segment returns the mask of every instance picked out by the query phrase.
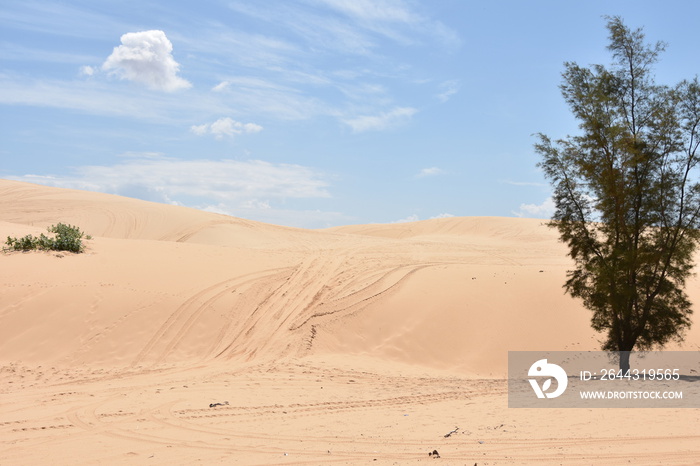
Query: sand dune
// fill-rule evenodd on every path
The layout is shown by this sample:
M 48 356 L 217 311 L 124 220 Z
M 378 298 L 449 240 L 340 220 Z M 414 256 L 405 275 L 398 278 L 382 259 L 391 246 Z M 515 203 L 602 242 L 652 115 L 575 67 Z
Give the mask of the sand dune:
M 15 303 L 3 316 L 0 352 L 11 360 L 65 364 L 145 365 L 226 359 L 241 361 L 307 356 L 322 353 L 363 355 L 479 375 L 504 373 L 506 348 L 488 335 L 501 331 L 514 348 L 560 347 L 568 343 L 594 347 L 585 311 L 563 295 L 561 286 L 566 260 L 552 233 L 540 221 L 493 218 L 444 219 L 388 226 L 351 226 L 319 232 L 279 227 L 173 206 L 161 205 L 108 195 L 9 183 L 3 186 L 2 236 L 34 231 L 62 220 L 94 235 L 85 254 L 6 254 L 7 272 L 3 301 Z M 548 335 L 550 327 L 539 325 L 542 319 L 553 320 L 558 327 L 574 321 L 575 333 Z
M 93 236 L 120 239 L 140 239 L 228 246 L 255 247 L 297 240 L 301 241 L 315 236 L 313 232 L 261 223 L 177 206 L 140 201 L 119 196 L 75 190 L 54 188 L 26 183 L 2 180 L 0 184 L 0 196 L 3 200 L 0 210 L 0 220 L 10 223 L 44 228 L 59 221 L 79 226 Z
M 570 414 L 576 422 L 554 421 L 551 412 L 531 418 L 504 406 L 508 350 L 596 350 L 598 336 L 588 327 L 589 313 L 561 289 L 569 264 L 564 247 L 541 220 L 505 218 L 445 218 L 405 224 L 347 226 L 318 231 L 287 228 L 190 209 L 101 194 L 0 180 L 0 237 L 38 234 L 57 222 L 73 223 L 92 236 L 83 255 L 50 252 L 12 253 L 0 255 L 0 432 L 0 464 L 33 464 L 52 456 L 54 464 L 135 463 L 172 463 L 309 464 L 378 462 L 384 464 L 426 461 L 433 448 L 461 463 L 496 464 L 549 463 L 561 459 L 562 450 L 573 457 L 567 464 L 608 464 L 635 459 L 634 464 L 685 464 L 700 455 L 699 436 L 685 432 L 695 420 L 691 410 L 666 410 L 658 416 L 621 410 Z M 681 349 L 700 350 L 700 332 L 693 328 Z M 692 299 L 700 299 L 697 279 L 688 285 Z M 618 423 L 629 425 L 628 435 L 619 440 Z M 462 424 L 459 434 L 447 439 L 441 435 Z M 650 434 L 641 424 L 654 418 L 655 428 Z M 209 409 L 209 402 L 226 400 L 230 404 Z M 603 417 L 613 418 L 609 426 L 599 424 Z

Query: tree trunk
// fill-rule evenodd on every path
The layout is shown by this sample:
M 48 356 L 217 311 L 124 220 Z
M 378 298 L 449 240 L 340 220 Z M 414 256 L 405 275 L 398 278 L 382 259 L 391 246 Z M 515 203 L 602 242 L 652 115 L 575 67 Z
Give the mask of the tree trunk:
M 622 372 L 623 376 L 624 375 L 630 370 L 630 359 L 631 351 L 619 351 L 619 367 Z

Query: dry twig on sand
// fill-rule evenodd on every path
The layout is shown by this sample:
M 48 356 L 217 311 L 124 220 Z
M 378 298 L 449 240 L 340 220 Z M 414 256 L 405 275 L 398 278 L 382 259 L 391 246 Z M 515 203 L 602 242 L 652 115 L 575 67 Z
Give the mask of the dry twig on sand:
M 447 438 L 451 436 L 452 434 L 456 433 L 459 429 L 459 427 L 456 427 L 456 428 L 443 436 L 446 438 Z

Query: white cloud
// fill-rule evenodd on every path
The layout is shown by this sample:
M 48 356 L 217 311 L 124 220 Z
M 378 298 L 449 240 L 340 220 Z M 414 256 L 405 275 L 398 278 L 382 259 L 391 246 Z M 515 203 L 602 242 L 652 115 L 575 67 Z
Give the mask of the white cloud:
M 249 199 L 239 204 L 239 207 L 245 209 L 249 209 L 268 210 L 272 208 L 269 201 L 263 201 L 256 199 Z
M 321 173 L 304 166 L 288 164 L 275 164 L 258 160 L 243 161 L 229 160 L 182 160 L 154 156 L 139 157 L 136 153 L 121 163 L 110 166 L 85 166 L 77 168 L 72 176 L 49 176 L 29 175 L 6 178 L 60 187 L 112 193 L 162 202 L 174 200 L 190 206 L 194 200 L 207 203 L 224 202 L 244 203 L 253 200 L 282 200 L 290 198 L 325 198 L 330 196 L 327 190 L 328 184 Z
M 220 83 L 212 88 L 212 91 L 219 92 L 220 92 L 226 89 L 230 84 L 230 82 L 226 81 L 224 81 Z
M 390 222 L 391 223 L 404 223 L 415 222 L 420 220 L 419 216 L 417 214 L 413 214 L 405 218 Z
M 169 158 L 158 152 L 128 152 L 119 155 L 125 162 L 110 166 L 91 166 L 78 168 L 72 176 L 54 176 L 28 175 L 20 177 L 5 176 L 5 178 L 53 186 L 111 193 L 157 202 L 197 208 L 201 210 L 235 216 L 274 224 L 305 228 L 323 228 L 351 223 L 357 220 L 338 212 L 294 207 L 296 199 L 303 202 L 329 198 L 327 175 L 311 168 L 293 164 L 277 164 L 256 160 L 243 161 L 225 160 L 202 160 L 188 161 Z
M 172 56 L 173 47 L 163 31 L 157 30 L 149 30 L 140 32 L 128 33 L 121 36 L 122 45 L 115 47 L 112 53 L 102 65 L 102 69 L 125 79 L 144 84 L 153 89 L 170 92 L 191 87 L 191 83 L 177 75 L 179 69 L 179 65 Z
M 198 135 L 206 135 L 209 130 L 209 124 L 204 124 L 200 125 L 195 125 L 191 126 L 190 131 Z
M 89 77 L 94 75 L 96 71 L 92 66 L 90 66 L 84 65 L 86 66 L 81 66 L 80 71 L 80 75 Z
M 420 217 L 416 213 L 402 219 L 390 222 L 391 223 L 405 223 L 421 221 Z M 442 213 L 437 215 L 429 217 L 430 220 L 435 219 L 441 219 L 455 217 L 455 215 L 448 213 Z
M 225 135 L 231 136 L 235 134 L 248 133 L 254 133 L 262 130 L 262 126 L 252 123 L 245 123 L 245 124 L 235 121 L 227 117 L 218 120 L 211 124 L 210 128 L 210 132 L 216 136 L 221 137 Z
M 445 171 L 437 167 L 428 167 L 430 168 L 425 168 L 420 171 L 416 176 L 416 177 L 420 178 L 424 177 L 440 175 L 445 173 Z
M 39 79 L 28 75 L 17 78 L 21 93 L 5 99 L 33 105 L 85 109 L 92 113 L 148 118 L 156 114 L 183 121 L 183 114 L 198 115 L 196 122 L 211 121 L 213 115 L 248 115 L 254 121 L 262 115 L 285 119 L 305 119 L 321 116 L 346 120 L 357 132 L 386 127 L 388 119 L 398 123 L 401 117 L 392 113 L 392 107 L 408 107 L 411 103 L 390 97 L 395 84 L 416 86 L 417 78 L 407 59 L 384 48 L 391 41 L 428 44 L 440 48 L 441 29 L 419 3 L 400 0 L 305 0 L 301 2 L 276 2 L 273 9 L 263 2 L 225 1 L 227 7 L 258 20 L 248 29 L 246 18 L 236 24 L 217 18 L 204 19 L 196 34 L 185 34 L 175 38 L 169 30 L 138 30 L 112 16 L 87 14 L 79 9 L 52 6 L 49 16 L 43 8 L 31 7 L 33 13 L 23 20 L 35 27 L 40 25 L 48 31 L 62 30 L 90 40 L 104 38 L 105 31 L 134 31 L 123 35 L 119 45 L 113 33 L 115 47 L 109 58 L 71 54 L 70 61 L 77 71 L 82 64 L 82 77 L 105 78 L 108 73 L 141 84 L 143 91 L 135 93 L 135 86 L 113 86 L 105 79 L 66 81 Z M 168 94 L 148 92 L 147 88 L 170 91 L 193 86 L 182 75 L 183 48 L 192 62 L 198 62 L 196 73 L 214 80 L 207 87 L 176 95 L 178 102 Z M 13 45 L 0 48 L 0 53 L 25 54 Z M 76 27 L 79 23 L 73 16 L 78 14 L 88 22 L 82 27 Z M 328 62 L 327 57 L 346 57 L 340 62 Z M 426 86 L 420 86 L 416 92 L 426 92 Z M 240 83 L 236 78 L 248 79 L 249 83 Z M 52 60 L 66 60 L 57 54 Z
M 213 134 L 217 139 L 221 139 L 226 136 L 233 137 L 234 135 L 255 133 L 261 131 L 263 127 L 253 123 L 242 123 L 234 120 L 228 117 L 224 117 L 219 119 L 212 123 L 208 123 L 200 125 L 195 125 L 190 128 L 192 132 L 198 135 Z
M 554 200 L 550 197 L 540 204 L 526 204 L 524 203 L 520 205 L 519 211 L 513 211 L 512 214 L 518 217 L 533 218 L 550 218 L 553 214 L 555 210 Z
M 384 112 L 378 115 L 369 116 L 371 115 L 360 116 L 356 118 L 349 119 L 345 119 L 344 122 L 351 127 L 354 132 L 362 132 L 372 130 L 382 130 L 393 126 L 412 117 L 417 111 L 417 109 L 408 107 L 398 107 L 388 112 Z
M 141 153 L 132 152 L 121 154 L 122 162 L 109 166 L 85 166 L 75 169 L 73 174 L 64 176 L 46 175 L 2 176 L 4 178 L 51 186 L 109 193 L 156 202 L 184 206 L 276 224 L 308 228 L 322 228 L 349 223 L 355 220 L 340 213 L 308 208 L 309 202 L 330 198 L 328 176 L 314 169 L 300 165 L 271 163 L 258 160 L 239 161 L 233 160 L 181 160 L 166 157 L 159 153 Z
M 455 215 L 448 213 L 443 213 L 435 216 L 430 217 L 430 219 L 439 219 L 455 217 Z
M 440 93 L 436 95 L 440 101 L 444 103 L 448 101 L 452 96 L 459 92 L 460 86 L 459 82 L 455 80 L 449 80 L 451 81 L 446 81 L 440 84 L 439 89 L 440 87 Z

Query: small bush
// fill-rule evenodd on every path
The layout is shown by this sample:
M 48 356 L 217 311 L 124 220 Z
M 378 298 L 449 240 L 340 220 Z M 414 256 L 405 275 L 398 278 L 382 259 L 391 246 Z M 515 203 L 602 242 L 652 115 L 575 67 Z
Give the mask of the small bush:
M 55 237 L 51 238 L 42 233 L 39 237 L 35 237 L 31 234 L 21 238 L 8 237 L 6 243 L 10 250 L 21 251 L 38 250 L 45 250 L 68 251 L 76 253 L 80 253 L 84 250 L 84 246 L 82 242 L 83 234 L 78 227 L 59 223 L 48 228 L 48 233 L 54 233 Z

